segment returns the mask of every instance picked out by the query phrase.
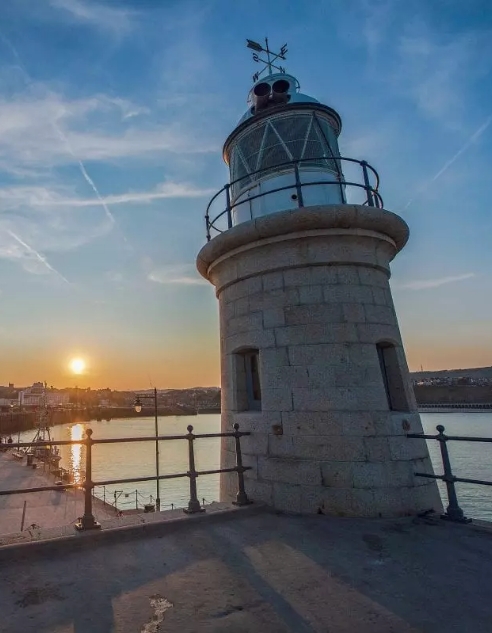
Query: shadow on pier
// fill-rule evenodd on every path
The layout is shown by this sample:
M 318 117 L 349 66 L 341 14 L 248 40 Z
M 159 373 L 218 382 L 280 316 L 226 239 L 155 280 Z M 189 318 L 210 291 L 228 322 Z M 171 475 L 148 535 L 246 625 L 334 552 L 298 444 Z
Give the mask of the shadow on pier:
M 492 562 L 492 534 L 464 525 L 455 525 L 431 519 L 372 520 L 290 516 L 261 511 L 251 512 L 251 507 L 223 514 L 218 520 L 203 515 L 165 524 L 151 532 L 137 529 L 128 534 L 121 530 L 93 533 L 33 551 L 27 548 L 8 551 L 0 549 L 0 605 L 3 615 L 0 631 L 35 631 L 41 633 L 126 633 L 162 631 L 207 632 L 265 631 L 282 633 L 338 632 L 401 633 L 421 631 L 431 633 L 465 632 L 484 633 L 492 630 L 492 604 L 488 579 Z

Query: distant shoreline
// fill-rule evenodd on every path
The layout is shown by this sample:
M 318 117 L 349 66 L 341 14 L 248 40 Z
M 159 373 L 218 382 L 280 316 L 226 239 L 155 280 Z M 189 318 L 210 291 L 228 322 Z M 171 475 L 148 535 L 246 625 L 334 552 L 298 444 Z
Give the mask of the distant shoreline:
M 133 407 L 107 407 L 109 408 L 59 409 L 53 409 L 50 421 L 50 426 L 57 426 L 65 424 L 87 423 L 94 421 L 109 421 L 113 419 L 142 418 L 155 415 L 152 407 L 148 407 L 137 413 Z M 0 414 L 0 435 L 10 435 L 35 429 L 38 422 L 38 414 L 33 411 L 17 411 L 11 414 L 7 413 Z M 197 409 L 192 407 L 182 406 L 174 407 L 158 407 L 158 417 L 187 416 L 212 413 L 220 413 L 220 408 L 213 407 Z
M 471 405 L 464 404 L 462 405 L 441 405 L 437 406 L 433 405 L 429 406 L 423 405 L 418 405 L 418 413 L 440 413 L 467 412 L 473 413 L 474 412 L 480 413 L 487 412 L 492 412 L 492 406 L 488 404 L 480 405 L 481 404 Z

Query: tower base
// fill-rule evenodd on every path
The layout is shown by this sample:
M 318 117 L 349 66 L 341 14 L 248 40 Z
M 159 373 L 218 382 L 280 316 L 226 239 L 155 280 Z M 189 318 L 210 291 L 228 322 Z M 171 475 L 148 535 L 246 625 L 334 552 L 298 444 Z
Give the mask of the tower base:
M 389 263 L 406 242 L 409 230 L 401 218 L 385 210 L 349 205 L 334 205 L 281 212 L 240 225 L 213 239 L 199 252 L 198 270 L 216 286 L 220 309 L 222 386 L 222 431 L 230 431 L 234 423 L 252 434 L 241 439 L 244 465 L 252 467 L 245 474 L 247 495 L 283 511 L 369 517 L 397 517 L 432 509 L 441 513 L 442 505 L 435 480 L 415 477 L 414 472 L 433 473 L 425 440 L 407 438 L 406 433 L 422 432 L 389 285 Z M 221 499 L 234 500 L 237 492 L 236 474 L 222 474 Z M 221 464 L 224 469 L 235 465 L 233 438 L 223 438 Z M 259 363 L 259 382 L 253 363 Z

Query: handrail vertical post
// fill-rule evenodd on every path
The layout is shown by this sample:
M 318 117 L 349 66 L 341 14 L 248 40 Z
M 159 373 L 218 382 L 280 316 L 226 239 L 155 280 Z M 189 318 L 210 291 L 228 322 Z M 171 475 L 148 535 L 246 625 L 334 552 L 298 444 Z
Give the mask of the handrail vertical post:
M 194 451 L 194 443 L 195 437 L 193 433 L 193 426 L 189 425 L 187 428 L 188 432 L 186 438 L 188 441 L 189 463 L 189 469 L 187 474 L 189 478 L 190 486 L 190 499 L 187 508 L 183 511 L 188 514 L 203 512 L 204 510 L 200 505 L 197 495 L 197 491 L 196 480 L 198 476 L 195 466 Z
M 304 207 L 304 203 L 303 199 L 302 188 L 300 178 L 298 162 L 295 162 L 294 164 L 295 182 L 298 206 L 300 208 Z
M 226 207 L 227 215 L 228 229 L 232 229 L 232 218 L 231 205 L 230 190 L 230 186 L 228 183 L 226 186 L 225 184 L 226 200 Z
M 93 432 L 90 428 L 86 430 L 86 439 L 84 442 L 86 449 L 86 471 L 85 480 L 83 485 L 84 491 L 84 514 L 75 525 L 75 528 L 80 531 L 100 528 L 101 526 L 94 518 L 92 504 L 92 491 L 94 487 L 92 479 L 92 447 L 93 443 L 92 436 Z
M 251 502 L 248 498 L 245 489 L 244 477 L 245 467 L 243 466 L 240 442 L 241 433 L 239 431 L 239 423 L 233 424 L 234 431 L 236 462 L 236 468 L 238 479 L 238 491 L 236 497 L 236 501 L 232 504 L 239 506 L 249 505 Z
M 343 181 L 344 183 L 344 180 L 343 173 L 341 169 L 341 160 L 344 160 L 339 158 L 335 159 L 335 161 L 337 168 L 337 179 L 339 183 L 340 194 L 341 196 L 341 200 L 343 204 L 346 204 L 346 198 Z
M 159 443 L 158 436 L 159 438 L 158 419 L 158 398 L 157 389 L 158 388 L 154 387 L 154 415 L 155 437 L 155 457 L 156 479 L 156 511 L 160 511 L 160 475 L 159 452 Z
M 364 186 L 366 193 L 367 198 L 367 202 L 369 206 L 373 207 L 375 206 L 374 199 L 371 186 L 370 185 L 368 173 L 367 168 L 367 162 L 363 160 L 360 163 L 363 170 Z
M 446 428 L 442 425 L 438 425 L 436 428 L 438 435 L 434 438 L 439 442 L 444 472 L 443 480 L 446 484 L 448 500 L 449 504 L 445 514 L 440 518 L 453 522 L 466 523 L 471 521 L 465 517 L 463 512 L 458 503 L 455 485 L 455 477 L 452 472 L 447 444 L 448 439 L 444 432 Z

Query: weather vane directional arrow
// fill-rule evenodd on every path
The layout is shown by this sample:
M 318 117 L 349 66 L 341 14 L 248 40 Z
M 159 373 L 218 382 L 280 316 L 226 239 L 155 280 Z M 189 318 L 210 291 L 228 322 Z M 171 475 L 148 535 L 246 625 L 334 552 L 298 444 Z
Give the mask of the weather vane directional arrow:
M 284 44 L 281 48 L 279 53 L 273 52 L 269 47 L 268 38 L 265 38 L 265 47 L 253 40 L 247 39 L 247 47 L 255 51 L 252 56 L 255 62 L 265 64 L 264 67 L 253 75 L 253 81 L 256 82 L 263 72 L 268 69 L 268 73 L 272 74 L 272 68 L 274 68 L 280 72 L 285 74 L 285 68 L 274 63 L 277 59 L 285 60 L 287 52 L 287 44 Z M 267 59 L 260 57 L 258 53 L 266 53 Z

